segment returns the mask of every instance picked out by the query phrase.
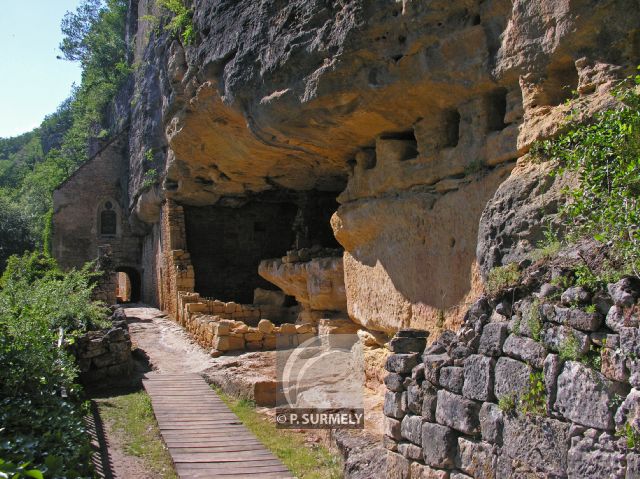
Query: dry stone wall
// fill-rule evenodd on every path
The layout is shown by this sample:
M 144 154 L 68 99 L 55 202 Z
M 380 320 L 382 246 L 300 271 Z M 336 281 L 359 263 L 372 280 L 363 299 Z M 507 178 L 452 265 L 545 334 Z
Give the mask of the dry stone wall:
M 96 331 L 90 331 L 78 339 L 72 348 L 80 370 L 80 381 L 87 386 L 94 386 L 125 382 L 129 380 L 133 370 L 133 362 L 131 352 L 132 345 L 127 324 L 126 317 L 121 310 L 117 310 L 111 318 L 113 322 L 111 329 Z
M 519 296 L 514 290 L 495 298 L 480 298 L 467 312 L 463 327 L 456 333 L 447 331 L 425 349 L 427 332 L 402 329 L 389 344 L 394 354 L 386 362 L 385 443 L 389 456 L 387 478 L 472 478 L 555 477 L 581 478 L 592 477 L 623 478 L 640 477 L 637 438 L 630 427 L 638 427 L 640 419 L 640 334 L 637 301 L 640 296 L 640 282 L 629 278 L 608 286 L 608 294 L 594 294 L 579 286 L 564 290 L 546 282 L 533 294 L 513 302 Z

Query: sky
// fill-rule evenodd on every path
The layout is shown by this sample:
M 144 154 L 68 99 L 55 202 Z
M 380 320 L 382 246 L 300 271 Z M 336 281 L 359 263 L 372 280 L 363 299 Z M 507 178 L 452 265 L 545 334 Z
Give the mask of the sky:
M 75 10 L 81 0 L 0 0 L 0 137 L 10 137 L 29 131 L 39 125 L 46 115 L 55 111 L 60 103 L 69 96 L 73 82 L 79 84 L 81 73 L 79 63 L 55 59 L 59 53 L 58 46 L 62 38 L 60 27 L 61 20 L 66 11 Z

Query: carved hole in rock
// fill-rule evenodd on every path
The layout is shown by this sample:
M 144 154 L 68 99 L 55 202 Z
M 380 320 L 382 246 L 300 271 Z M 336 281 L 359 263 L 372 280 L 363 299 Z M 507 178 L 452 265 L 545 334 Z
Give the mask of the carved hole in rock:
M 141 297 L 141 284 L 140 275 L 136 269 L 129 267 L 118 267 L 115 269 L 116 273 L 116 299 L 118 303 L 132 303 L 139 302 Z
M 579 79 L 578 72 L 572 60 L 565 60 L 564 62 L 551 66 L 548 71 L 546 79 L 541 83 L 541 90 L 537 98 L 537 106 L 557 106 L 572 98 L 578 87 Z
M 445 122 L 444 134 L 445 136 L 443 144 L 444 147 L 456 147 L 459 141 L 460 127 L 461 118 L 460 114 L 458 110 L 449 110 L 444 113 L 444 124 Z
M 400 140 L 405 143 L 402 146 L 402 151 L 400 161 L 404 161 L 414 159 L 418 156 L 417 142 L 414 130 L 410 130 L 399 132 L 386 133 L 380 136 L 380 140 Z
M 487 125 L 488 131 L 499 131 L 503 129 L 507 126 L 504 121 L 506 113 L 507 103 L 507 89 L 501 88 L 492 93 L 487 99 Z
M 361 161 L 364 170 L 370 170 L 376 167 L 377 161 L 376 153 L 374 148 L 367 148 L 358 153 L 357 160 Z
M 402 59 L 404 55 L 400 54 L 401 55 L 393 55 L 391 58 L 393 61 L 397 63 L 400 59 Z
M 472 24 L 473 26 L 480 25 L 481 21 L 481 16 L 478 14 L 473 17 Z

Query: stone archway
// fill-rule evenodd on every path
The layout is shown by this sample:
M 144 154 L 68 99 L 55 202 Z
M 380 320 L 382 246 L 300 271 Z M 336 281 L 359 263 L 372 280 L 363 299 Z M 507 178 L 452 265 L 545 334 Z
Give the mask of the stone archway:
M 117 277 L 117 283 L 118 294 L 117 294 L 119 302 L 134 303 L 141 301 L 141 277 L 139 272 L 135 268 L 123 266 L 124 267 L 116 267 L 115 270 Z

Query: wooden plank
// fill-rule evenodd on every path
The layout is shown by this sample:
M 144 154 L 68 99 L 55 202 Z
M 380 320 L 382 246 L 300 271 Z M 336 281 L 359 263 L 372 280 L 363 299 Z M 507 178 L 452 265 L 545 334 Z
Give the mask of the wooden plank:
M 284 464 L 265 448 L 216 395 L 199 375 L 160 375 L 153 374 L 143 380 L 143 384 L 151 398 L 154 411 L 160 430 L 174 462 L 178 475 L 183 479 L 237 478 L 264 479 L 293 477 Z

